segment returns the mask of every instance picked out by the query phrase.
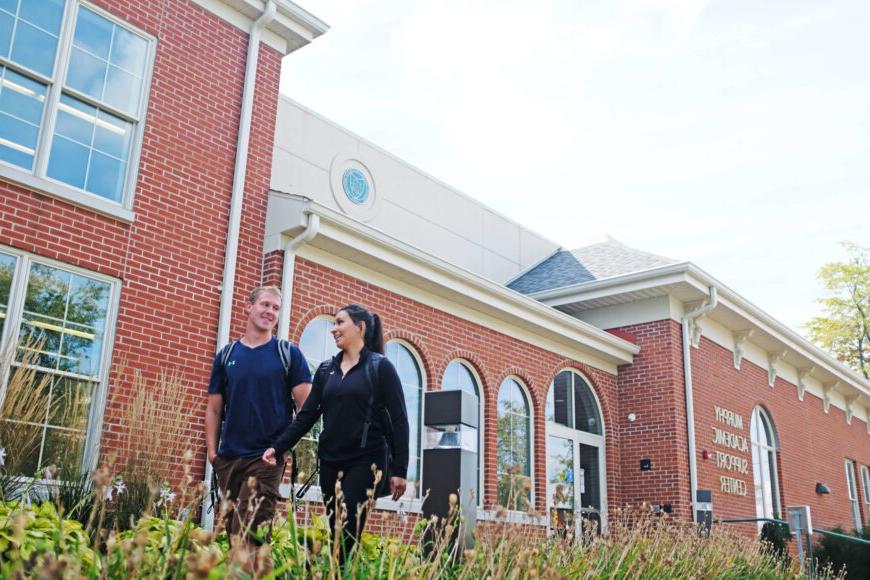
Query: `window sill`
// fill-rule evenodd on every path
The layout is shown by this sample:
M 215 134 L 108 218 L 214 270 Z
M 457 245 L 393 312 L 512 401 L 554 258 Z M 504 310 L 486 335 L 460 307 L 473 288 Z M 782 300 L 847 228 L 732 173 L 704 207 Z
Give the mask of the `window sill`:
M 496 510 L 483 510 L 479 509 L 477 513 L 479 521 L 505 522 L 506 523 L 531 525 L 535 526 L 548 527 L 548 517 L 540 515 L 530 515 L 526 512 L 513 510 L 507 510 L 505 515 L 498 515 Z
M 135 213 L 131 210 L 109 200 L 90 193 L 67 186 L 63 184 L 39 177 L 15 167 L 0 163 L 0 178 L 4 179 L 36 192 L 50 196 L 99 213 L 129 224 L 135 220 Z
M 390 497 L 377 499 L 375 508 L 388 511 L 399 511 L 401 507 L 406 513 L 422 513 L 422 500 L 419 498 L 403 498 L 398 501 L 393 501 Z M 313 485 L 299 501 L 312 502 L 322 502 L 322 496 L 320 488 Z M 279 492 L 282 498 L 288 500 L 290 499 L 291 490 L 289 484 L 282 484 L 279 488 Z

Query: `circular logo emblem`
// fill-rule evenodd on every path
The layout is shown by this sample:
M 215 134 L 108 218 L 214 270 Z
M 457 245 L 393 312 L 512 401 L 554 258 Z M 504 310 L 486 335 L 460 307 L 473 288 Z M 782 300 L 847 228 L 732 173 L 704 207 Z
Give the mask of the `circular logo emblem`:
M 361 205 L 365 203 L 369 196 L 369 184 L 364 174 L 359 170 L 355 168 L 345 170 L 342 176 L 342 186 L 345 193 L 349 200 L 356 204 Z

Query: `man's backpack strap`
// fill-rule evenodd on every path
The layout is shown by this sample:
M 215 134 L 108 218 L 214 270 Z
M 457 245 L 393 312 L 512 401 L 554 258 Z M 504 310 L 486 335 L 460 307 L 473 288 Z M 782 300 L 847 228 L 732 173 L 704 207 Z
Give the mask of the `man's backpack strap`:
M 226 367 L 230 359 L 233 350 L 238 342 L 238 340 L 229 343 L 222 348 L 220 352 L 220 359 L 222 367 Z
M 282 339 L 278 339 L 278 350 L 282 365 L 285 371 L 285 375 L 289 375 L 292 361 L 292 345 L 289 340 Z

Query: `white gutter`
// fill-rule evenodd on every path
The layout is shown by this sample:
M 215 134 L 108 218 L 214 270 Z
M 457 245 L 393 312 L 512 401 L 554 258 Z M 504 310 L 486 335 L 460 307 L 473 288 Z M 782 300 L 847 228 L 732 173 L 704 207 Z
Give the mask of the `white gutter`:
M 714 286 L 718 289 L 719 303 L 747 320 L 748 324 L 752 325 L 781 343 L 784 350 L 806 358 L 810 365 L 830 373 L 835 380 L 840 380 L 852 386 L 864 396 L 870 397 L 870 382 L 862 376 L 807 340 L 796 332 L 744 298 L 717 279 L 690 262 L 682 262 L 651 269 L 534 293 L 527 295 L 550 306 L 555 306 L 613 296 L 640 289 L 660 287 L 683 282 L 700 290 Z
M 697 319 L 716 307 L 718 303 L 718 296 L 716 287 L 712 285 L 709 289 L 709 301 L 698 308 L 687 313 L 681 319 L 685 396 L 688 447 L 692 521 L 695 521 L 697 509 L 697 463 L 695 437 L 695 427 L 690 352 L 691 348 L 688 328 L 689 322 Z
M 267 0 L 263 12 L 252 25 L 249 35 L 242 103 L 240 116 L 235 164 L 223 275 L 216 346 L 218 350 L 229 341 L 241 217 L 244 195 L 253 106 L 254 93 L 259 55 L 260 42 L 263 30 L 275 17 L 277 9 L 274 0 Z M 213 524 L 214 510 L 209 511 L 212 467 L 206 458 L 204 480 L 206 493 L 203 499 L 201 516 L 203 527 L 210 530 Z
M 309 213 L 305 230 L 288 241 L 284 246 L 283 263 L 281 285 L 282 297 L 278 322 L 278 338 L 287 340 L 289 336 L 289 322 L 293 291 L 293 281 L 295 269 L 296 250 L 304 244 L 311 241 L 318 234 L 320 223 L 320 217 L 315 214 Z
M 343 244 L 351 245 L 356 251 L 367 252 L 393 267 L 416 271 L 409 264 L 425 264 L 427 271 L 424 275 L 429 282 L 447 289 L 462 286 L 461 292 L 466 299 L 478 302 L 473 308 L 484 313 L 482 306 L 497 308 L 514 319 L 561 335 L 560 340 L 576 341 L 597 351 L 596 356 L 602 356 L 618 364 L 629 364 L 640 350 L 637 345 L 541 303 L 527 296 L 484 278 L 408 244 L 382 231 L 357 221 L 318 203 L 297 195 L 273 191 L 273 199 L 291 199 L 308 203 L 306 209 L 300 212 L 321 216 L 321 234 Z M 273 231 L 267 226 L 267 237 L 286 230 L 279 223 L 272 223 Z M 267 252 L 276 249 L 277 244 L 265 247 Z M 270 206 L 269 211 L 280 211 L 279 206 Z M 298 220 L 292 225 L 299 226 Z

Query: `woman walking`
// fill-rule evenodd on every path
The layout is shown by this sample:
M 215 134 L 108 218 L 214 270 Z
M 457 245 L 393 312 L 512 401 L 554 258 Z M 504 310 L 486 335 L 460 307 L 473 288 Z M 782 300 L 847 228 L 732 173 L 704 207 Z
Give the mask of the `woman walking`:
M 383 335 L 379 316 L 356 304 L 352 304 L 338 311 L 332 332 L 336 345 L 340 350 L 330 361 L 325 361 L 315 374 L 312 390 L 294 421 L 263 455 L 263 460 L 272 464 L 305 435 L 322 415 L 323 427 L 319 440 L 320 484 L 332 531 L 336 531 L 336 517 L 342 502 L 345 516 L 339 520 L 342 530 L 342 559 L 348 555 L 362 532 L 366 518 L 367 491 L 375 488 L 375 475 L 372 465 L 383 474 L 390 474 L 379 485 L 376 495 L 390 495 L 395 501 L 405 493 L 408 461 L 409 428 L 402 386 L 395 368 L 383 355 Z M 336 483 L 340 479 L 341 497 L 336 502 Z

